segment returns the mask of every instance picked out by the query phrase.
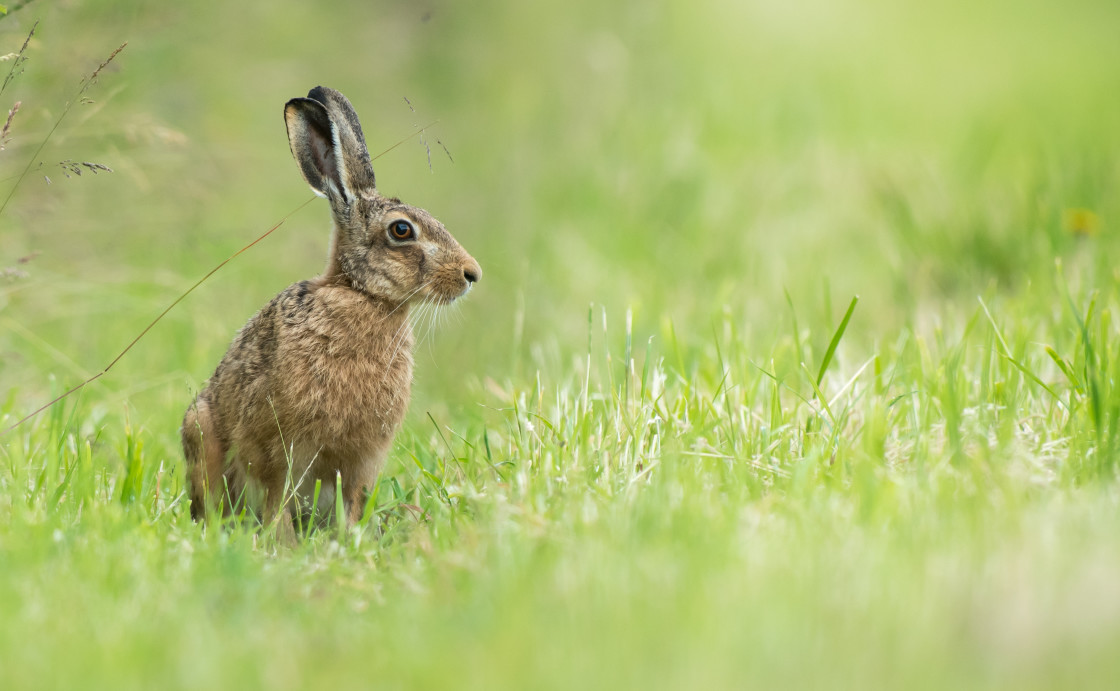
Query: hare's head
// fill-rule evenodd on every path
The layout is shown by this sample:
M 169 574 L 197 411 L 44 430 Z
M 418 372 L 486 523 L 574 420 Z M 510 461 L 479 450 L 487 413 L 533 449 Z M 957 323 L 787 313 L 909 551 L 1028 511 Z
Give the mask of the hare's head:
M 311 90 L 306 98 L 294 98 L 285 105 L 285 118 L 291 150 L 306 181 L 316 193 L 329 199 L 335 225 L 327 278 L 344 282 L 371 296 L 397 303 L 426 299 L 447 303 L 465 294 L 481 275 L 480 266 L 458 243 L 438 220 L 422 209 L 382 196 L 375 187 L 375 177 L 356 111 L 340 92 L 320 86 Z

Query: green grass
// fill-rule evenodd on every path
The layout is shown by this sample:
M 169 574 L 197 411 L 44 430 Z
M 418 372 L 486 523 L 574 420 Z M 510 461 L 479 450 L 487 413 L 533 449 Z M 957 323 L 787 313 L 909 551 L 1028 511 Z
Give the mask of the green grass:
M 424 140 L 409 141 L 374 162 L 382 189 L 433 211 L 483 265 L 484 280 L 419 349 L 413 403 L 360 531 L 316 531 L 292 549 L 245 524 L 225 530 L 193 524 L 184 503 L 179 418 L 241 324 L 276 291 L 321 269 L 328 223 L 318 200 L 213 277 L 159 323 L 108 375 L 0 440 L 0 688 L 14 688 L 808 688 L 1114 688 L 1120 675 L 1120 285 L 1120 129 L 1115 2 L 948 4 L 918 9 L 885 2 L 517 3 L 404 4 L 178 3 L 162 7 L 84 0 L 61 7 L 35 2 L 0 19 L 0 52 L 16 52 L 35 18 L 42 19 L 23 71 L 0 97 L 0 108 L 22 101 L 0 161 L 0 193 L 31 160 L 31 170 L 0 217 L 0 272 L 0 304 L 0 424 L 5 426 L 103 367 L 180 292 L 307 199 L 280 124 L 282 103 L 323 82 L 353 99 L 374 153 L 436 118 Z M 80 82 L 123 40 L 127 47 L 33 157 Z M 106 163 L 115 172 L 64 178 L 58 160 Z

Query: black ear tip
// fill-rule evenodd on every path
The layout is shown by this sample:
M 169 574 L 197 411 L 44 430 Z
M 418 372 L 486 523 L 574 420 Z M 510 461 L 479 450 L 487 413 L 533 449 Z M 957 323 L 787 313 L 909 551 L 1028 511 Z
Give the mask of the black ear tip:
M 284 106 L 284 118 L 289 131 L 289 138 L 294 128 L 308 127 L 329 138 L 331 129 L 330 119 L 325 104 L 310 98 L 297 97 L 290 100 Z
M 325 104 L 316 100 L 302 97 L 296 97 L 288 101 L 283 108 L 286 115 L 304 114 L 312 117 L 325 116 L 326 112 Z
M 327 92 L 330 90 L 326 87 L 320 86 L 316 86 L 309 91 L 307 97 L 326 105 L 328 101 Z

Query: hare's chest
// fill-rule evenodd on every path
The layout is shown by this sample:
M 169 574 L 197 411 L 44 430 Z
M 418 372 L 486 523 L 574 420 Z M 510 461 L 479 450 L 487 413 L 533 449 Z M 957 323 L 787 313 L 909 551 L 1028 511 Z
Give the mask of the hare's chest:
M 372 431 L 384 434 L 392 434 L 404 418 L 410 401 L 412 380 L 412 352 L 383 353 L 367 351 L 360 349 L 351 354 L 336 354 L 333 359 L 335 371 L 343 373 L 340 377 L 332 378 L 326 395 L 338 400 L 339 415 L 352 425 L 375 427 Z
M 412 374 L 411 333 L 400 332 L 396 342 L 351 329 L 340 333 L 332 328 L 306 330 L 299 339 L 294 339 L 283 348 L 287 383 L 283 396 L 290 407 L 296 410 L 303 426 L 316 437 L 391 436 L 404 418 L 410 401 Z

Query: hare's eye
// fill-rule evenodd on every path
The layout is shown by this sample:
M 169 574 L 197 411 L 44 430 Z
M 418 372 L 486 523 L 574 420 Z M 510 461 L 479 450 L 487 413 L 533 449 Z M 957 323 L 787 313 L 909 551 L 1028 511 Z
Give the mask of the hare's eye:
M 404 220 L 396 220 L 389 225 L 389 232 L 392 238 L 398 240 L 407 240 L 415 237 L 415 232 L 412 224 Z

